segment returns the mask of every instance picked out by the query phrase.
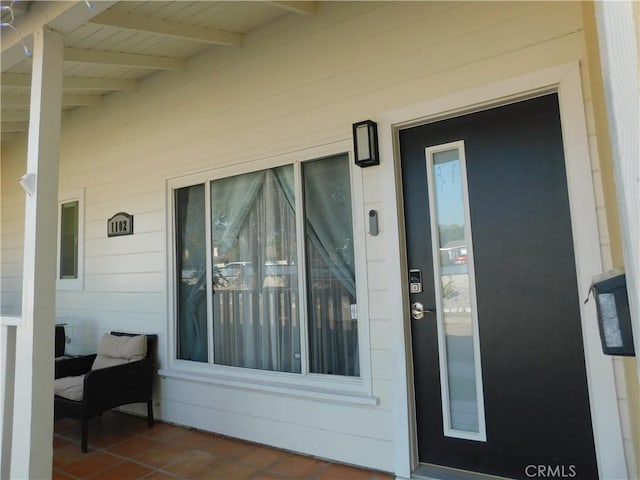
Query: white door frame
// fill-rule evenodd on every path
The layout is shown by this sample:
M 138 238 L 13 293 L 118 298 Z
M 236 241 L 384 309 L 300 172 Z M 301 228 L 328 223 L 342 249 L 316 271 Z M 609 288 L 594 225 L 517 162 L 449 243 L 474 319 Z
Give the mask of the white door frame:
M 412 470 L 418 465 L 411 347 L 408 303 L 405 235 L 404 237 L 401 177 L 399 169 L 398 133 L 401 128 L 477 111 L 552 92 L 558 92 L 561 121 L 579 295 L 588 387 L 598 468 L 601 478 L 627 479 L 627 475 L 617 400 L 612 358 L 602 354 L 594 301 L 584 304 L 593 276 L 602 272 L 602 265 L 591 167 L 580 75 L 579 63 L 575 61 L 526 74 L 378 115 L 381 157 L 381 178 L 394 179 L 384 184 L 383 199 L 385 205 L 397 207 L 390 208 L 384 226 L 387 232 L 387 244 L 388 258 L 401 260 L 387 264 L 390 298 L 395 299 L 391 305 L 393 359 L 392 371 L 394 412 L 395 472 L 398 478 L 410 478 Z

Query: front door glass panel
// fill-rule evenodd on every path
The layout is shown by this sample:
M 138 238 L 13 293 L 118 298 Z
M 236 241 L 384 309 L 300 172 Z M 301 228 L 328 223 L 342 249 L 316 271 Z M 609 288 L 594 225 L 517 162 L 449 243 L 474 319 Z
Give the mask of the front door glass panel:
M 430 199 L 433 254 L 436 295 L 440 370 L 444 432 L 446 436 L 473 440 L 486 441 L 479 349 L 475 283 L 474 279 L 473 256 L 464 154 L 464 141 L 426 148 L 426 154 Z

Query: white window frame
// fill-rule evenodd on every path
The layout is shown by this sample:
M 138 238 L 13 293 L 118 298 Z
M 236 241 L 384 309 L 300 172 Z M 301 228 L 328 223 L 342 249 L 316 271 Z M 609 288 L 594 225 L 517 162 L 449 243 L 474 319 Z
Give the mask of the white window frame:
M 85 194 L 84 189 L 74 192 L 69 192 L 59 197 L 57 212 L 57 236 L 56 271 L 56 288 L 60 290 L 82 290 L 84 287 L 84 201 Z M 78 236 L 77 253 L 78 259 L 77 274 L 77 278 L 60 278 L 61 240 L 61 219 L 62 205 L 77 201 L 78 203 Z
M 258 159 L 240 164 L 223 166 L 203 172 L 167 179 L 166 183 L 167 213 L 167 244 L 168 300 L 168 367 L 159 371 L 162 376 L 239 388 L 273 392 L 296 396 L 350 404 L 376 405 L 380 401 L 372 394 L 371 364 L 369 330 L 368 295 L 366 277 L 365 226 L 361 169 L 354 165 L 351 141 L 341 141 L 332 144 L 279 155 L 266 159 Z M 205 192 L 209 191 L 211 181 L 218 179 L 286 165 L 294 165 L 296 201 L 302 206 L 302 182 L 301 167 L 302 163 L 338 155 L 346 155 L 349 163 L 355 264 L 358 337 L 358 350 L 361 376 L 357 377 L 312 373 L 308 372 L 308 328 L 306 282 L 306 263 L 304 259 L 304 215 L 302 211 L 296 214 L 296 232 L 298 240 L 299 289 L 302 368 L 301 373 L 280 372 L 214 364 L 212 352 L 212 315 L 208 310 L 209 362 L 194 362 L 177 358 L 177 308 L 175 267 L 176 263 L 175 198 L 174 193 L 176 189 L 201 183 L 205 184 Z M 207 232 L 207 244 L 210 243 L 210 209 L 208 194 L 205 209 Z M 207 255 L 207 284 L 211 286 L 211 258 Z

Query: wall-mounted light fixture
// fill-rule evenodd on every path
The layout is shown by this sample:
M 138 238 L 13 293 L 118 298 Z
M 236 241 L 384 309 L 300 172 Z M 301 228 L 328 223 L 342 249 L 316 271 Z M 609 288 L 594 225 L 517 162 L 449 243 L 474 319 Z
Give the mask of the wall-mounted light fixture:
M 355 163 L 361 167 L 366 167 L 380 164 L 379 155 L 377 128 L 377 124 L 370 120 L 366 120 L 353 124 L 353 136 L 355 156 Z
M 26 193 L 30 196 L 34 194 L 36 186 L 36 173 L 27 173 L 20 177 L 19 183 Z

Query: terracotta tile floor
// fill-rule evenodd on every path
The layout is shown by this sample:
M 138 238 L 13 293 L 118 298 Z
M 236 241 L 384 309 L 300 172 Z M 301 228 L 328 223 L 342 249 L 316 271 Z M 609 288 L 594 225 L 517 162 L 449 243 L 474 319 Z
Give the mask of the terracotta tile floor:
M 392 480 L 392 475 L 329 462 L 230 438 L 159 422 L 150 430 L 147 425 L 146 419 L 111 411 L 89 422 L 89 452 L 83 455 L 80 450 L 80 424 L 78 420 L 62 419 L 54 422 L 53 479 L 129 480 L 143 479 L 148 480 L 178 479 L 255 480 Z

